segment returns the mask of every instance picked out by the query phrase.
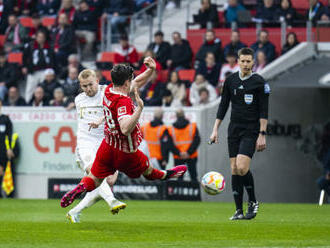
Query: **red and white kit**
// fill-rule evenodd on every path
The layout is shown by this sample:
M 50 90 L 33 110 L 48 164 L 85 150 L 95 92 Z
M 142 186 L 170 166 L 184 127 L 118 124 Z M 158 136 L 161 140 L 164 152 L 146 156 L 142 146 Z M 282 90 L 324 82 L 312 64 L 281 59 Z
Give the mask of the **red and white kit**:
M 105 119 L 105 137 L 99 148 L 91 171 L 93 175 L 99 178 L 104 178 L 118 170 L 123 172 L 132 178 L 136 178 L 143 174 L 143 173 L 149 166 L 149 161 L 146 155 L 143 154 L 138 148 L 142 140 L 142 134 L 138 123 L 132 132 L 132 133 L 127 136 L 122 133 L 120 127 L 119 122 L 122 118 L 133 115 L 135 107 L 132 100 L 129 96 L 114 91 L 112 83 L 105 90 L 103 104 Z

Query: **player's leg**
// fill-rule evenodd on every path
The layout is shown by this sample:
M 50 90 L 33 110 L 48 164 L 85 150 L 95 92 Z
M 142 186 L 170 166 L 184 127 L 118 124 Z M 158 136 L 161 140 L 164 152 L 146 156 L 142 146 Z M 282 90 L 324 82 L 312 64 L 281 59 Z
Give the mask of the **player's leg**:
M 244 193 L 243 183 L 240 176 L 238 175 L 237 160 L 236 158 L 239 151 L 240 143 L 240 138 L 241 128 L 237 125 L 234 123 L 230 123 L 229 127 L 228 128 L 228 147 L 230 162 L 232 178 L 231 178 L 233 197 L 235 202 L 236 210 L 234 214 L 230 219 L 233 220 L 239 220 L 244 219 L 243 210 L 243 191 Z
M 232 157 L 230 158 L 230 162 L 232 177 L 232 190 L 236 208 L 236 210 L 234 214 L 230 219 L 233 220 L 239 220 L 244 219 L 243 210 L 243 183 L 240 176 L 238 175 L 238 171 L 236 161 L 236 157 Z
M 100 196 L 106 201 L 110 208 L 111 213 L 114 214 L 118 214 L 120 210 L 125 209 L 127 205 L 124 203 L 120 201 L 115 198 L 111 188 L 115 183 L 117 179 L 118 175 L 118 171 L 116 171 L 114 175 L 109 176 L 105 179 L 103 181 L 99 187 L 98 186 Z
M 257 138 L 257 132 L 255 135 L 251 135 L 243 138 L 240 145 L 240 150 L 237 159 L 238 174 L 241 176 L 243 184 L 248 194 L 249 201 L 248 205 L 248 209 L 245 218 L 247 219 L 251 219 L 255 217 L 257 213 L 259 208 L 259 204 L 256 199 L 255 192 L 255 188 L 253 176 L 250 169 L 251 160 L 255 151 L 256 140 Z
M 79 197 L 82 193 L 87 192 L 91 192 L 101 184 L 104 178 L 115 173 L 116 170 L 111 167 L 112 162 L 111 159 L 112 154 L 109 147 L 104 139 L 97 152 L 91 171 L 88 176 L 83 177 L 80 183 L 72 190 L 66 193 L 61 200 L 61 206 L 64 207 L 71 205 L 74 200 Z
M 146 179 L 151 180 L 165 180 L 171 178 L 177 178 L 185 173 L 187 169 L 186 165 L 175 166 L 174 168 L 167 170 L 160 170 L 153 168 L 148 158 L 144 153 L 139 150 L 135 151 L 137 152 L 131 154 L 123 153 L 120 155 L 118 167 L 120 171 L 124 172 L 128 176 L 131 178 L 137 178 L 143 175 Z

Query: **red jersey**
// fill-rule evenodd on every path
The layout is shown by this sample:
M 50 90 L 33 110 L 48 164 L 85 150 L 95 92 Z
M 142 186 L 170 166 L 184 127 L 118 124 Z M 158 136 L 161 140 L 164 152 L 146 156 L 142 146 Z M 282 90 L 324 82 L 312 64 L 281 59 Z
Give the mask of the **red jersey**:
M 103 102 L 103 106 L 105 118 L 105 127 L 104 131 L 105 135 L 105 140 L 107 144 L 115 148 L 127 153 L 132 153 L 136 151 L 140 144 L 142 140 L 142 134 L 138 123 L 131 134 L 127 136 L 122 133 L 120 128 L 119 121 L 123 118 L 128 116 L 133 115 L 135 107 L 131 98 L 119 92 L 115 92 L 113 88 L 113 84 L 109 84 L 105 90 Z

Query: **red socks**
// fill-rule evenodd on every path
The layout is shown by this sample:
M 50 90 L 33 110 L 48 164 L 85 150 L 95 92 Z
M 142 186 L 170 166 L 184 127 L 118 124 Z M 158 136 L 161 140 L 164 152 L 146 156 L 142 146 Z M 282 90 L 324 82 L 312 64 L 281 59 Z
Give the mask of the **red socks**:
M 149 180 L 163 179 L 164 175 L 165 177 L 165 172 L 157 169 L 153 168 L 152 172 L 148 175 L 144 175 L 145 178 Z
M 89 177 L 83 177 L 80 183 L 83 184 L 87 192 L 89 192 L 95 189 L 96 187 L 95 188 L 95 183 L 93 179 Z

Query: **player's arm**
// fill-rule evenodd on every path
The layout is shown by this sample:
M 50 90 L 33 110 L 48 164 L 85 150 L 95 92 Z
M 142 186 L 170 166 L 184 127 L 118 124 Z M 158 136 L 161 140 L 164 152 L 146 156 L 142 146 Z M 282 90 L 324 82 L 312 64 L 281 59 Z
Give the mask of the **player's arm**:
M 134 91 L 137 104 L 138 104 L 138 106 L 132 115 L 128 116 L 126 116 L 118 120 L 119 122 L 120 128 L 122 133 L 127 136 L 133 131 L 136 126 L 138 122 L 144 106 L 144 104 L 142 100 L 139 95 L 137 88 L 135 88 L 135 91 Z
M 260 118 L 259 116 L 260 127 L 259 134 L 256 145 L 256 150 L 259 151 L 263 151 L 266 147 L 266 136 L 265 134 L 267 130 L 268 117 L 269 99 L 270 90 L 269 86 L 266 82 L 263 86 L 258 89 L 259 104 Z
M 210 137 L 209 144 L 216 143 L 218 143 L 219 142 L 218 137 L 218 130 L 221 124 L 221 123 L 225 116 L 229 106 L 230 100 L 230 90 L 228 84 L 228 79 L 226 79 L 223 90 L 221 98 L 221 101 L 218 108 L 217 115 L 212 132 L 211 136 Z
M 137 76 L 132 82 L 130 91 L 133 92 L 134 90 L 134 88 L 140 88 L 148 82 L 148 80 L 156 68 L 156 62 L 150 57 L 146 57 L 144 60 L 144 64 L 146 65 L 147 69 L 147 70 Z
M 98 120 L 94 122 L 88 123 L 89 127 L 89 132 L 91 129 L 92 128 L 98 128 L 99 126 L 100 125 L 104 122 L 105 118 L 105 116 L 102 116 L 102 117 L 98 119 Z

